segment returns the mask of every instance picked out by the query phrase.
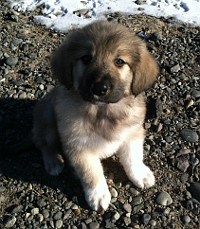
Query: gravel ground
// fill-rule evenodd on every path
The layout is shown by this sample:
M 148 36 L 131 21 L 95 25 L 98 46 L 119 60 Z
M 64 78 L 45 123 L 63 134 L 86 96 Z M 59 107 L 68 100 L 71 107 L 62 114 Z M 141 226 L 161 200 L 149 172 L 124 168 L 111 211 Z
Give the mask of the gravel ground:
M 115 20 L 129 27 L 145 39 L 149 48 L 159 63 L 161 72 L 153 88 L 147 91 L 148 101 L 148 107 L 147 118 L 144 125 L 147 132 L 145 144 L 145 163 L 155 171 L 156 185 L 150 189 L 141 191 L 133 186 L 127 178 L 115 156 L 103 162 L 107 179 L 112 196 L 112 200 L 109 209 L 102 215 L 90 210 L 87 205 L 79 182 L 75 177 L 71 168 L 67 168 L 59 177 L 51 177 L 45 173 L 40 153 L 34 149 L 28 150 L 20 154 L 4 154 L 2 149 L 0 155 L 0 228 L 26 229 L 39 228 L 45 229 L 56 228 L 82 229 L 109 228 L 200 228 L 200 145 L 199 141 L 200 131 L 200 28 L 195 28 L 175 23 L 174 19 L 158 19 L 141 15 L 135 16 L 122 16 L 116 13 L 108 16 L 108 20 Z M 33 15 L 40 13 L 41 9 L 27 13 L 18 13 L 8 7 L 5 2 L 0 5 L 0 36 L 1 40 L 0 48 L 0 143 L 11 145 L 25 138 L 30 131 L 32 124 L 32 110 L 36 100 L 42 97 L 54 87 L 55 83 L 51 78 L 51 74 L 49 66 L 49 57 L 53 51 L 64 39 L 65 34 L 48 30 L 42 26 L 34 24 Z

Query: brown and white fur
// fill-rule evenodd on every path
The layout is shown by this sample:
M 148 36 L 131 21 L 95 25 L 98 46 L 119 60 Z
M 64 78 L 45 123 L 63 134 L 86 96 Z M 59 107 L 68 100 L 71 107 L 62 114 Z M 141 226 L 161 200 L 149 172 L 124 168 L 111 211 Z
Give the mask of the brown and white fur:
M 101 159 L 109 157 L 115 153 L 119 153 L 119 158 L 129 179 L 138 187 L 142 188 L 147 187 L 151 187 L 155 182 L 154 176 L 150 169 L 143 162 L 143 151 L 144 133 L 143 124 L 146 110 L 145 97 L 143 91 L 152 85 L 158 72 L 158 68 L 154 59 L 147 50 L 145 44 L 140 38 L 133 34 L 125 27 L 116 23 L 98 21 L 69 34 L 63 44 L 55 53 L 52 58 L 52 70 L 55 77 L 59 80 L 60 84 L 37 104 L 34 114 L 33 140 L 37 148 L 42 151 L 45 168 L 50 175 L 57 175 L 62 172 L 65 159 L 70 162 L 81 181 L 85 194 L 86 200 L 91 208 L 95 210 L 104 209 L 108 208 L 111 197 L 104 175 L 101 163 Z

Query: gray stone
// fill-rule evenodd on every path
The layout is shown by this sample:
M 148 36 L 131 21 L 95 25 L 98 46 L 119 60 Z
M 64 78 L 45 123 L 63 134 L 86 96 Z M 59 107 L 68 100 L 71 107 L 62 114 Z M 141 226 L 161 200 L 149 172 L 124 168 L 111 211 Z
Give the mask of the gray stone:
M 0 186 L 0 192 L 4 192 L 6 189 L 6 187 L 2 186 Z
M 126 226 L 130 225 L 131 223 L 131 218 L 127 217 L 124 217 L 124 222 Z
M 151 218 L 151 215 L 147 214 L 143 214 L 142 218 L 143 224 L 147 225 L 149 222 Z
M 197 142 L 199 138 L 196 132 L 190 129 L 184 129 L 180 131 L 180 135 L 183 139 L 184 140 L 188 142 L 193 142 L 191 143 Z
M 142 203 L 143 201 L 142 197 L 140 196 L 136 196 L 138 197 L 134 197 L 132 200 L 133 205 L 138 205 Z
M 177 168 L 181 170 L 182 172 L 186 172 L 189 166 L 189 162 L 187 158 L 185 158 L 179 157 L 181 158 L 177 158 Z
M 60 211 L 58 212 L 53 216 L 54 220 L 58 220 L 62 218 L 62 212 Z
M 132 206 L 129 204 L 127 203 L 123 205 L 124 210 L 129 213 L 131 213 L 132 209 Z
M 31 211 L 32 215 L 35 215 L 39 213 L 39 208 L 33 208 Z
M 18 57 L 8 57 L 6 60 L 6 64 L 10 66 L 15 66 L 18 62 Z
M 186 216 L 183 216 L 183 222 L 187 224 L 188 223 L 191 221 L 190 217 L 188 215 L 184 215 Z
M 200 91 L 198 90 L 193 90 L 191 95 L 196 98 L 199 98 L 200 96 Z
M 120 218 L 120 214 L 116 211 L 116 213 L 115 211 L 112 217 L 112 220 L 115 221 L 116 221 Z
M 58 219 L 55 223 L 55 227 L 57 228 L 61 228 L 63 225 L 63 221 L 59 219 L 59 221 Z
M 110 190 L 111 196 L 115 198 L 118 196 L 118 193 L 115 188 L 111 187 Z
M 99 228 L 99 224 L 97 222 L 93 222 L 89 224 L 89 229 L 98 229 Z
M 166 206 L 172 204 L 173 202 L 172 198 L 171 197 L 168 192 L 162 191 L 164 192 L 160 192 L 156 199 L 156 203 L 160 205 Z
M 170 72 L 173 73 L 178 73 L 176 72 L 180 71 L 180 66 L 181 65 L 178 64 L 174 65 L 174 66 L 170 68 Z
M 21 205 L 16 206 L 12 211 L 12 214 L 18 213 L 22 211 L 23 210 L 23 206 Z
M 13 227 L 16 221 L 16 217 L 14 216 L 6 215 L 4 218 L 3 223 L 5 227 L 5 228 L 9 228 Z
M 190 187 L 190 191 L 193 197 L 196 198 L 199 202 L 200 200 L 200 183 L 192 183 Z

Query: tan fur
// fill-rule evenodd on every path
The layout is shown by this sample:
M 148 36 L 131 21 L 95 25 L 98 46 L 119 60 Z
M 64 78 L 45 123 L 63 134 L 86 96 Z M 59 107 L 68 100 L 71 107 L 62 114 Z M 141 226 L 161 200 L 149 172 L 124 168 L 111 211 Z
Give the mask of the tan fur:
M 68 35 L 65 42 L 54 54 L 52 60 L 52 68 L 54 76 L 59 80 L 61 85 L 57 86 L 52 92 L 39 102 L 35 109 L 34 118 L 33 139 L 37 147 L 42 151 L 45 167 L 48 172 L 53 175 L 57 175 L 62 171 L 64 164 L 63 159 L 58 155 L 60 154 L 72 164 L 83 185 L 86 199 L 91 207 L 96 210 L 100 208 L 106 209 L 109 206 L 110 196 L 103 173 L 103 169 L 100 160 L 110 156 L 117 152 L 120 154 L 120 160 L 124 167 L 127 174 L 132 182 L 139 187 L 148 187 L 154 184 L 154 178 L 152 172 L 143 163 L 143 157 L 142 148 L 144 137 L 143 123 L 145 115 L 145 98 L 142 92 L 152 85 L 158 72 L 158 68 L 156 62 L 147 50 L 143 41 L 132 33 L 122 25 L 100 21 L 89 25 Z

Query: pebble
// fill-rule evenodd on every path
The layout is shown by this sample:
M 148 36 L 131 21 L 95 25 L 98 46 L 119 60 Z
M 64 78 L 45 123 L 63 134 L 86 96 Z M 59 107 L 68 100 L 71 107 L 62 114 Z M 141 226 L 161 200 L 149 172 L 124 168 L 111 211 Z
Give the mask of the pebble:
M 191 95 L 196 98 L 200 98 L 200 91 L 198 90 L 193 90 Z
M 22 211 L 23 210 L 23 206 L 21 205 L 17 205 L 19 206 L 14 207 L 12 211 L 12 214 L 18 213 Z
M 184 140 L 188 142 L 190 142 L 195 143 L 193 142 L 198 142 L 199 136 L 198 138 L 198 134 L 194 131 L 190 129 L 184 129 L 180 131 L 180 135 L 183 139 Z
M 58 220 L 62 218 L 62 212 L 60 211 L 58 212 L 53 216 L 54 220 Z
M 123 205 L 124 210 L 129 213 L 131 213 L 132 209 L 132 206 L 129 204 L 127 203 Z
M 124 217 L 124 222 L 126 226 L 130 225 L 131 223 L 131 218 L 129 217 Z
M 6 64 L 10 66 L 15 66 L 18 62 L 18 57 L 8 57 L 6 60 Z
M 142 216 L 142 220 L 143 224 L 147 225 L 149 222 L 151 218 L 151 215 L 147 214 L 143 214 Z
M 0 192 L 4 192 L 6 189 L 6 187 L 2 186 L 0 186 Z
M 138 205 L 142 203 L 143 201 L 142 197 L 140 196 L 136 196 L 138 197 L 133 197 L 132 201 L 133 205 Z
M 49 218 L 49 210 L 45 209 L 42 211 L 42 213 L 45 219 Z
M 111 195 L 114 199 L 115 198 L 118 196 L 118 193 L 115 188 L 111 187 L 110 190 Z
M 116 213 L 115 211 L 112 217 L 112 220 L 115 221 L 119 220 L 120 216 L 119 212 L 116 211 Z
M 188 159 L 187 158 L 183 158 L 181 157 L 176 159 L 177 161 L 177 168 L 183 172 L 186 172 L 190 164 L 189 163 Z
M 89 224 L 89 229 L 98 229 L 99 228 L 99 224 L 97 222 L 93 222 Z
M 200 200 L 200 183 L 192 183 L 190 186 L 190 191 L 193 197 L 197 199 L 199 202 Z
M 190 217 L 188 215 L 184 215 L 186 216 L 183 216 L 183 222 L 187 224 L 188 223 L 191 221 Z
M 39 213 L 39 208 L 33 208 L 31 211 L 32 215 L 35 215 Z
M 13 227 L 16 222 L 16 217 L 15 216 L 7 215 L 4 217 L 3 223 L 5 227 L 5 228 L 9 228 Z
M 181 65 L 178 64 L 174 65 L 174 66 L 170 68 L 170 72 L 173 73 L 178 73 L 176 72 L 180 71 L 180 66 Z
M 61 228 L 63 225 L 63 221 L 60 219 L 56 221 L 55 224 L 56 228 Z
M 160 205 L 167 206 L 173 203 L 173 201 L 169 193 L 164 191 L 162 192 L 160 192 L 156 199 L 156 203 Z

